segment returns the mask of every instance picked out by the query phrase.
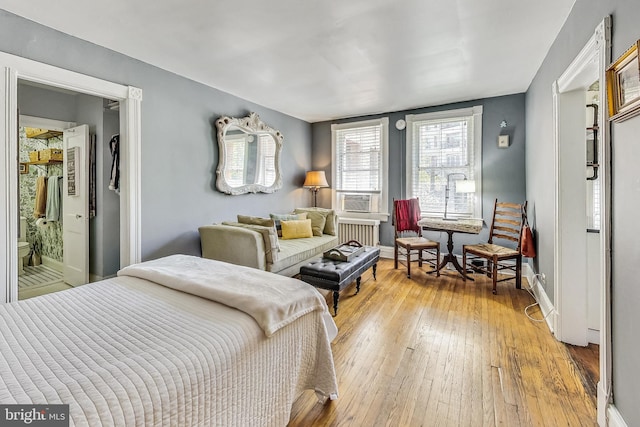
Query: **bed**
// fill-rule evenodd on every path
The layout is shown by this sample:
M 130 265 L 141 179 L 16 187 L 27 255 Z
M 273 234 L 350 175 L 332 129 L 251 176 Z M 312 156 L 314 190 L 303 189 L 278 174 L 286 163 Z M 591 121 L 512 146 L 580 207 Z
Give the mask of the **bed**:
M 283 426 L 287 424 L 293 402 L 305 390 L 313 390 L 321 401 L 337 398 L 337 385 L 330 344 L 337 331 L 324 300 L 317 290 L 301 281 L 253 269 L 195 257 L 176 255 L 124 268 L 116 277 L 66 291 L 0 306 L 0 404 L 69 404 L 71 425 L 158 425 Z

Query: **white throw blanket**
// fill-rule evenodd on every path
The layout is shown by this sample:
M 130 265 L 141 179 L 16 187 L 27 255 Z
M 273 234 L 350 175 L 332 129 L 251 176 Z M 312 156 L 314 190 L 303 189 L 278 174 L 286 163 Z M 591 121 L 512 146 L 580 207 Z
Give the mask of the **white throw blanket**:
M 300 317 L 315 310 L 327 311 L 326 302 L 316 289 L 305 283 L 295 279 L 251 268 L 208 259 L 184 255 L 173 255 L 167 257 L 126 267 L 118 272 L 119 276 L 131 276 L 145 279 L 164 286 L 218 302 L 245 312 L 254 318 L 268 337 Z

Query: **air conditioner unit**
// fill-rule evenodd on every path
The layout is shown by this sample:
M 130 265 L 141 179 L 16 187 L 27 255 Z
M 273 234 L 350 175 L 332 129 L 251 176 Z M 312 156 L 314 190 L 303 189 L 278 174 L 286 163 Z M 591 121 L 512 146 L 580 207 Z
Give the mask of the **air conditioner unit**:
M 371 212 L 371 195 L 345 194 L 343 197 L 342 210 L 350 212 Z

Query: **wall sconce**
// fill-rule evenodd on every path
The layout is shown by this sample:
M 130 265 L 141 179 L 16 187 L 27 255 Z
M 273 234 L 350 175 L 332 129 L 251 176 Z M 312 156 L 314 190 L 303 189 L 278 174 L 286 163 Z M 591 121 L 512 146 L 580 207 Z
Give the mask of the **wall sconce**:
M 445 203 L 444 220 L 456 220 L 456 218 L 447 218 L 447 210 L 449 197 L 450 187 L 450 181 L 451 177 L 456 176 L 462 176 L 464 180 L 458 180 L 456 183 L 456 193 L 473 193 L 476 191 L 475 186 L 475 180 L 468 180 L 465 174 L 461 173 L 451 173 L 447 175 L 447 183 L 445 189 Z
M 307 171 L 305 181 L 302 187 L 309 188 L 313 192 L 314 198 L 314 207 L 318 206 L 317 205 L 317 193 L 320 188 L 329 187 L 324 171 Z

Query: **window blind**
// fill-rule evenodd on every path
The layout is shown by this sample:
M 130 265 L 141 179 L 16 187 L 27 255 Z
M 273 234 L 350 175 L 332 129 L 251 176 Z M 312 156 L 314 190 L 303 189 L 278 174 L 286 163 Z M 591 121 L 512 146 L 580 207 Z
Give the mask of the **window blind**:
M 336 175 L 337 181 L 335 185 L 336 191 L 341 192 L 372 193 L 380 192 L 382 187 L 382 176 L 381 172 L 382 158 L 382 130 L 380 125 L 336 130 Z
M 475 180 L 473 116 L 465 116 L 430 120 L 414 121 L 410 130 L 412 139 L 411 186 L 411 197 L 419 197 L 421 210 L 424 214 L 441 215 L 445 212 L 445 192 L 449 176 L 450 187 L 448 207 L 448 212 L 454 216 L 469 217 L 474 216 L 475 204 L 475 193 L 456 193 L 456 181 L 465 178 Z

